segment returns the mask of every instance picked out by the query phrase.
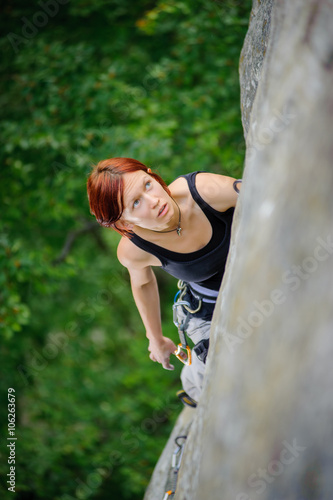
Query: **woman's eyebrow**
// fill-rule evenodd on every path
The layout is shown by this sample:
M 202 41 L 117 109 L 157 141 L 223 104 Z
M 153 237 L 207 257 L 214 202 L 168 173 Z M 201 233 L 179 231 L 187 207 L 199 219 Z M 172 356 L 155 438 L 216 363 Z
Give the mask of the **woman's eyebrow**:
M 134 202 L 138 197 L 138 194 L 136 194 L 132 196 L 129 201 L 130 204 Z M 145 176 L 142 180 L 142 186 L 144 186 L 147 181 L 148 176 Z

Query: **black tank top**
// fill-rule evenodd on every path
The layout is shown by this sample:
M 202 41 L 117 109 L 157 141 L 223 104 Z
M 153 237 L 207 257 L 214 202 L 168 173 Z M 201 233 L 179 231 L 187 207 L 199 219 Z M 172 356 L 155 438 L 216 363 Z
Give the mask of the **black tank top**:
M 196 175 L 200 172 L 194 172 L 183 176 L 187 180 L 190 192 L 194 200 L 204 213 L 210 222 L 212 227 L 212 236 L 210 242 L 200 250 L 189 253 L 177 253 L 162 247 L 146 240 L 135 234 L 131 237 L 131 241 L 140 248 L 149 253 L 154 255 L 161 261 L 163 269 L 172 276 L 187 282 L 192 282 L 209 289 L 218 291 L 220 287 L 225 268 L 229 247 L 232 221 L 234 212 L 234 206 L 223 212 L 219 212 L 214 209 L 202 199 L 197 190 L 195 184 Z

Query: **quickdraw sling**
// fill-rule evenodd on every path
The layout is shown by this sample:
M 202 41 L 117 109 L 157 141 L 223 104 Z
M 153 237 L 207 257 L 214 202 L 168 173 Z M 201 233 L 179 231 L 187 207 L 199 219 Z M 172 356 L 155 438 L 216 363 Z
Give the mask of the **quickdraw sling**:
M 173 354 L 184 364 L 189 366 L 192 362 L 192 358 L 191 349 L 186 340 L 186 332 L 191 316 L 197 313 L 201 310 L 203 301 L 202 297 L 201 297 L 190 290 L 187 283 L 181 280 L 179 280 L 177 285 L 179 289 L 175 297 L 173 307 L 173 321 L 178 330 L 180 342 L 178 345 L 177 349 Z M 204 339 L 196 344 L 193 349 L 200 361 L 205 363 L 207 357 L 209 345 L 209 339 Z M 185 295 L 189 290 L 191 294 L 197 302 L 197 306 L 193 308 L 188 300 L 184 300 Z M 178 307 L 182 307 L 187 313 L 184 319 L 178 322 L 178 316 L 177 311 Z M 184 353 L 185 351 L 188 357 L 184 358 Z

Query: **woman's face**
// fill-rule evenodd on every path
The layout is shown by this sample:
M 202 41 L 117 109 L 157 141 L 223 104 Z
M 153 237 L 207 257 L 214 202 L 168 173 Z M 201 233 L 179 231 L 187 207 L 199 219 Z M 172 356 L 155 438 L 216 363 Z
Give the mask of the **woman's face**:
M 124 205 L 124 210 L 120 220 L 124 223 L 131 229 L 135 226 L 153 230 L 163 230 L 168 228 L 175 215 L 175 208 L 171 198 L 159 183 L 147 173 L 140 170 L 139 171 L 124 174 L 124 191 L 123 195 Z

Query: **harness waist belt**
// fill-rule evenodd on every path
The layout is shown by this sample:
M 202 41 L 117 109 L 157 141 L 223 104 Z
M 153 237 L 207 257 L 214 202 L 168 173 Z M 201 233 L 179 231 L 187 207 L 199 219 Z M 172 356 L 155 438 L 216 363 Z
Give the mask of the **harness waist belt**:
M 188 284 L 192 291 L 195 293 L 199 294 L 204 302 L 211 303 L 215 303 L 217 299 L 219 291 L 209 289 L 197 284 L 198 283 L 190 282 Z

